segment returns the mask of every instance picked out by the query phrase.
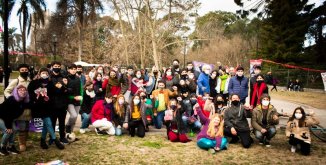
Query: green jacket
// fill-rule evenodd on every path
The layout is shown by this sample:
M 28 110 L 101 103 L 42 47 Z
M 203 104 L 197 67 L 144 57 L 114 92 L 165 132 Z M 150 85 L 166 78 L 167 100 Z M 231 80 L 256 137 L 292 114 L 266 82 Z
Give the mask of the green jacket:
M 262 121 L 263 117 L 262 106 L 260 105 L 258 105 L 253 111 L 252 115 L 251 122 L 252 127 L 256 130 L 261 131 L 262 128 L 263 130 L 263 125 Z M 275 120 L 273 118 L 274 115 L 277 115 L 278 117 L 278 113 L 277 111 L 274 107 L 273 105 L 269 105 L 268 111 L 267 114 L 267 128 L 271 127 L 275 127 L 275 125 L 279 124 L 279 119 Z

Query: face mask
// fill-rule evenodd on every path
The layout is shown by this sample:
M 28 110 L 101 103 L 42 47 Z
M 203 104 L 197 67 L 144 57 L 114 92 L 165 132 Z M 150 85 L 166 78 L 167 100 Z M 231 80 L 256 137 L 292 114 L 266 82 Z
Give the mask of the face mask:
M 220 100 L 216 102 L 218 104 L 216 105 L 220 105 L 224 103 L 224 102 Z
M 239 105 L 240 101 L 236 100 L 235 100 L 231 102 L 233 104 L 231 105 L 238 106 Z
M 53 72 L 58 73 L 61 71 L 61 68 L 53 68 L 53 70 L 52 68 Z
M 130 75 L 133 75 L 133 71 L 128 71 L 129 76 Z
M 167 76 L 171 76 L 172 74 L 172 72 L 166 72 Z
M 119 98 L 119 101 L 118 101 L 120 105 L 124 104 L 124 100 L 122 99 L 120 100 Z
M 295 116 L 296 119 L 301 119 L 302 118 L 302 114 L 300 114 L 296 113 Z
M 140 100 L 138 99 L 134 99 L 133 101 L 134 105 L 138 105 L 140 102 Z
M 259 74 L 261 71 L 259 70 L 254 70 L 255 75 Z
M 27 72 L 20 72 L 20 76 L 25 79 L 27 78 L 29 73 Z
M 191 66 L 187 66 L 188 71 L 189 70 L 192 70 L 193 67 Z
M 238 77 L 242 77 L 243 76 L 243 72 L 237 72 Z
M 46 74 L 42 74 L 39 76 L 43 79 L 47 79 L 48 77 L 48 75 Z
M 137 78 L 141 78 L 141 75 L 137 74 L 136 76 Z
M 259 84 L 260 84 L 264 81 L 262 80 L 257 80 L 256 82 Z
M 113 70 L 117 72 L 118 70 L 118 68 L 113 68 Z
M 191 104 L 193 104 L 193 105 L 197 103 L 197 100 L 195 99 L 190 99 Z
M 266 100 L 263 100 L 262 103 L 263 106 L 268 106 L 270 102 Z
M 179 67 L 179 65 L 177 64 L 173 66 L 175 67 L 174 68 L 178 69 Z
M 181 86 L 185 85 L 185 82 L 183 81 L 181 82 L 180 83 Z
M 170 105 L 170 108 L 174 110 L 175 110 L 177 106 L 175 105 Z
M 141 99 L 146 99 L 146 96 L 141 96 L 140 95 Z
M 97 81 L 101 81 L 102 79 L 103 78 L 99 77 L 98 76 Z
M 216 77 L 216 74 L 212 74 L 211 77 L 214 78 Z
M 106 103 L 108 103 L 108 104 L 112 103 L 112 99 L 110 98 L 105 98 Z
M 209 74 L 210 72 L 210 70 L 205 70 L 205 74 Z
M 102 74 L 103 72 L 103 70 L 97 70 L 99 71 L 97 72 Z
M 159 73 L 156 71 L 154 71 L 153 74 L 156 75 Z
M 77 71 L 76 73 L 79 75 L 83 74 L 82 73 L 82 71 Z
M 189 75 L 189 79 L 194 79 L 194 76 L 193 75 Z
M 161 90 L 165 88 L 161 86 L 158 86 L 158 89 L 162 89 Z

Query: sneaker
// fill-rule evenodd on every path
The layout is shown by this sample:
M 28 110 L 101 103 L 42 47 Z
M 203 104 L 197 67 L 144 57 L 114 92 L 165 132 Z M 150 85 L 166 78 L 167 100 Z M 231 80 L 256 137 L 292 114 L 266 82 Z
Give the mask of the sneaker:
M 8 147 L 7 150 L 8 152 L 15 155 L 21 153 L 14 147 L 16 146 L 10 146 L 12 147 Z
M 292 146 L 291 148 L 291 152 L 294 153 L 296 152 L 296 146 Z
M 60 138 L 60 142 L 64 144 L 69 144 L 69 141 L 65 138 Z
M 82 134 L 83 134 L 87 131 L 84 129 L 80 128 L 79 132 Z
M 264 144 L 263 140 L 259 140 L 259 144 L 262 145 Z
M 46 143 L 45 139 L 41 139 L 40 145 L 42 149 L 48 149 L 48 145 Z
M 95 128 L 95 131 L 97 135 L 103 135 L 107 134 L 106 131 L 102 131 L 98 128 Z
M 4 155 L 5 157 L 5 155 L 9 155 L 9 152 L 8 152 L 6 147 L 1 147 L 0 150 L 0 155 Z
M 87 132 L 88 132 L 92 131 L 88 128 L 83 129 Z
M 64 145 L 57 139 L 55 139 L 54 142 L 58 149 L 62 149 L 60 150 L 64 149 Z
M 216 153 L 216 150 L 212 148 L 211 147 L 208 151 L 209 153 L 214 154 Z
M 270 142 L 266 140 L 265 143 L 266 148 L 267 147 L 271 147 Z

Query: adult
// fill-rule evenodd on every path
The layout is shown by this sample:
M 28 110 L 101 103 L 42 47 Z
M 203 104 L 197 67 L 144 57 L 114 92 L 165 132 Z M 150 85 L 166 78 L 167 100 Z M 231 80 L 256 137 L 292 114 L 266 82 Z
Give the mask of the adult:
M 205 64 L 202 68 L 202 72 L 201 72 L 197 81 L 198 89 L 199 96 L 200 95 L 204 95 L 204 93 L 208 93 L 209 95 L 210 91 L 209 76 L 210 75 L 211 69 L 210 65 Z
M 86 78 L 84 73 L 83 72 L 83 67 L 81 65 L 77 65 L 77 69 L 76 74 L 80 79 L 81 80 L 81 84 L 83 87 L 86 83 Z
M 83 100 L 82 105 L 81 103 L 81 108 L 79 112 L 80 116 L 81 114 L 81 119 L 82 123 L 79 132 L 82 134 L 89 130 L 88 128 L 90 123 L 91 111 L 93 106 L 95 102 L 95 95 L 96 95 L 94 91 L 93 85 L 91 82 L 87 82 L 84 87 Z
M 52 69 L 50 73 L 50 77 L 52 82 L 54 85 L 54 90 L 52 102 L 52 106 L 51 107 L 55 113 L 52 113 L 51 120 L 53 128 L 54 130 L 58 119 L 60 141 L 65 144 L 69 143 L 65 136 L 66 135 L 65 128 L 65 121 L 67 112 L 68 104 L 68 92 L 67 83 L 68 83 L 67 79 L 61 72 L 61 63 L 57 61 L 53 61 L 51 65 L 52 65 Z
M 96 94 L 94 99 L 95 101 L 99 100 L 103 100 L 105 95 L 105 92 L 103 88 L 102 89 L 103 85 L 103 77 L 102 73 L 97 72 L 97 74 L 96 72 L 93 80 L 93 86 L 95 94 Z
M 260 144 L 263 144 L 267 147 L 271 147 L 270 143 L 271 139 L 275 136 L 276 132 L 276 127 L 275 127 L 279 122 L 277 110 L 275 108 L 270 102 L 270 96 L 267 94 L 263 94 L 260 99 L 260 104 L 254 109 L 252 113 L 251 124 L 254 129 L 254 133 L 256 138 L 258 139 Z
M 115 104 L 114 102 L 113 115 L 112 121 L 115 129 L 115 135 L 118 136 L 122 135 L 122 128 L 124 123 L 128 123 L 129 121 L 129 117 L 127 116 L 126 115 L 129 110 L 129 105 L 122 94 L 118 95 Z
M 12 95 L 10 96 L 6 99 L 4 101 L 0 106 L 0 131 L 3 133 L 0 146 L 0 154 L 3 155 L 7 155 L 10 153 L 14 154 L 18 154 L 20 152 L 15 148 L 14 141 L 15 143 L 14 137 L 17 130 L 15 126 L 14 120 L 23 114 L 24 110 L 29 107 L 29 96 L 26 87 L 23 85 L 17 85 L 13 90 Z
M 102 89 L 105 90 L 106 95 L 107 94 L 109 93 L 113 95 L 119 95 L 121 92 L 121 82 L 120 80 L 122 79 L 119 79 L 116 71 L 112 70 L 110 70 L 109 73 L 109 77 L 104 79 L 102 86 Z
M 319 124 L 319 120 L 315 117 L 315 112 L 311 111 L 310 110 L 309 117 L 302 107 L 296 107 L 294 111 L 287 124 L 286 131 L 286 135 L 289 139 L 289 143 L 292 147 L 291 148 L 291 152 L 295 153 L 298 145 L 300 146 L 301 153 L 304 155 L 310 155 L 311 139 L 309 128 L 309 127 L 313 125 Z
M 253 86 L 252 92 L 253 92 L 251 97 L 250 104 L 252 108 L 254 108 L 261 103 L 260 100 L 262 95 L 264 94 L 268 94 L 268 88 L 264 80 L 264 76 L 262 74 L 258 74 L 256 77 L 255 84 Z
M 174 59 L 172 62 L 172 68 L 171 69 L 173 77 L 174 76 L 181 73 L 180 65 L 180 61 L 178 59 Z
M 18 128 L 19 132 L 18 137 L 19 147 L 22 152 L 26 150 L 26 141 L 28 136 L 29 128 L 29 122 L 31 119 L 31 113 L 30 109 L 25 109 L 24 112 L 16 121 Z M 20 85 L 22 85 L 26 87 L 27 88 L 31 80 L 28 75 L 29 75 L 29 66 L 26 64 L 20 64 L 18 67 L 19 75 L 17 79 L 12 80 L 4 91 L 4 94 L 5 98 L 9 98 L 12 94 L 13 89 L 17 86 Z
M 172 87 L 177 85 L 179 82 L 179 75 L 177 74 L 178 75 L 173 74 L 172 69 L 173 68 L 168 68 L 165 70 L 165 74 L 163 74 L 162 80 L 165 82 L 166 88 L 172 90 Z
M 238 94 L 240 98 L 240 102 L 245 105 L 246 99 L 248 96 L 248 78 L 244 76 L 244 68 L 240 66 L 238 66 L 236 70 L 236 76 L 235 76 L 231 78 L 228 87 L 228 91 L 230 95 L 234 94 Z
M 229 142 L 232 144 L 232 143 L 236 143 L 239 141 L 239 137 L 241 139 L 241 143 L 244 148 L 249 148 L 251 145 L 253 141 L 250 135 L 250 131 L 249 124 L 247 119 L 247 115 L 250 111 L 249 112 L 249 107 L 244 107 L 240 102 L 240 96 L 236 94 L 232 94 L 230 97 L 231 102 L 231 106 L 225 110 L 224 117 L 225 125 L 224 134 L 227 136 L 231 137 L 233 139 Z
M 251 100 L 253 93 L 255 83 L 256 85 L 257 76 L 262 74 L 260 74 L 261 72 L 261 66 L 259 65 L 255 65 L 253 66 L 254 72 L 254 73 L 252 77 L 250 77 L 249 88 L 250 95 L 249 96 L 249 100 Z
M 216 89 L 217 93 L 222 95 L 224 100 L 226 101 L 230 98 L 228 98 L 229 94 L 228 87 L 231 76 L 230 76 L 226 73 L 226 69 L 225 68 L 221 68 L 220 70 L 220 74 L 217 80 L 217 82 Z
M 197 69 L 196 71 L 192 62 L 187 62 L 187 67 L 186 67 L 188 74 L 190 72 L 194 73 L 194 78 L 197 79 L 198 79 L 200 72 L 197 71 Z
M 216 89 L 218 80 L 217 80 L 219 76 L 218 73 L 218 71 L 217 70 L 213 70 L 210 75 L 209 78 L 210 94 L 211 97 L 215 98 L 217 96 L 217 92 Z
M 123 94 L 128 103 L 129 103 L 132 97 L 131 92 L 131 87 L 132 79 L 134 74 L 134 70 L 132 66 L 128 66 L 127 68 L 127 72 L 122 75 L 121 81 L 122 85 L 121 88 L 121 92 L 119 93 Z
M 0 66 L 0 83 L 4 82 L 3 81 L 4 75 L 4 68 L 3 70 L 2 66 Z

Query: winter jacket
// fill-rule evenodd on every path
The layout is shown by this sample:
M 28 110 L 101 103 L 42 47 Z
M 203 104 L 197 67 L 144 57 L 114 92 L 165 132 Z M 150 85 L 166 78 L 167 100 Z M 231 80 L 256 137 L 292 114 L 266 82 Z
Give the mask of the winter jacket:
M 225 110 L 224 115 L 225 127 L 232 128 L 233 126 L 236 130 L 241 132 L 250 131 L 249 125 L 247 119 L 248 112 L 248 110 L 245 110 L 242 104 L 241 104 L 238 106 L 230 105 L 232 106 Z
M 217 83 L 217 78 L 213 79 L 210 77 L 209 78 L 210 93 L 210 96 L 215 98 L 217 95 L 216 87 Z
M 299 120 L 297 119 L 289 120 L 287 124 L 286 131 L 286 136 L 289 137 L 290 137 L 292 133 L 296 139 L 302 140 L 307 143 L 311 143 L 311 138 L 310 134 L 309 127 L 313 125 L 319 124 L 319 120 L 314 116 L 316 115 L 312 115 L 310 116 L 306 116 L 305 120 L 303 125 L 305 126 L 301 127 L 299 125 Z
M 199 95 L 204 95 L 204 93 L 210 93 L 209 77 L 209 75 L 208 75 L 203 72 L 201 72 L 198 78 L 197 83 L 198 87 Z
M 52 103 L 54 87 L 53 82 L 48 80 L 47 84 L 45 85 L 43 84 L 44 80 L 40 79 L 32 80 L 28 87 L 28 91 L 30 96 L 30 100 L 32 107 L 32 117 L 35 118 L 41 118 L 50 117 L 55 111 L 51 108 L 50 107 L 54 104 Z M 36 90 L 40 89 L 41 88 L 46 88 L 47 92 L 48 99 L 44 96 L 40 95 L 42 94 L 37 95 L 35 91 Z
M 224 89 L 223 94 L 228 94 L 229 93 L 228 88 L 230 80 L 231 79 L 230 76 L 225 80 L 225 82 L 226 80 Z M 221 87 L 222 81 L 220 77 L 217 79 L 217 85 L 215 89 L 216 89 L 217 93 L 221 93 Z
M 13 123 L 13 121 L 23 114 L 24 110 L 30 108 L 30 104 L 23 101 L 16 101 L 14 97 L 15 96 L 11 96 L 4 100 L 5 101 L 1 104 L 0 105 L 0 117 L 4 122 L 5 125 L 7 129 L 12 129 Z
M 140 109 L 139 109 L 141 114 L 141 118 L 144 125 L 145 127 L 147 123 L 146 114 L 146 110 L 147 108 L 151 108 L 154 107 L 150 104 L 145 104 L 145 102 L 141 101 L 143 102 L 138 103 L 140 104 Z M 125 122 L 126 120 L 131 121 L 132 119 L 132 107 L 131 107 L 127 109 L 126 115 L 126 119 Z
M 122 75 L 121 74 L 121 78 L 120 80 L 122 85 L 121 86 L 121 90 L 120 94 L 124 94 L 129 90 L 131 90 L 131 80 L 133 78 L 126 73 Z
M 130 110 L 130 107 L 128 103 L 125 102 L 122 106 L 124 106 L 125 111 L 124 111 L 122 116 L 121 116 L 118 114 L 117 113 L 115 108 L 114 107 L 112 122 L 113 120 L 114 125 L 116 126 L 120 125 L 121 127 L 123 124 L 124 123 L 128 123 L 129 119 L 129 116 L 127 116 L 127 112 L 131 111 Z
M 82 101 L 78 101 L 73 98 L 76 96 L 82 96 L 83 92 L 81 85 L 81 83 L 80 78 L 75 75 L 68 75 L 67 80 L 68 78 L 67 90 L 68 88 L 68 104 L 72 104 L 76 106 L 80 106 Z
M 177 128 L 179 134 L 183 134 L 187 133 L 187 128 L 182 119 L 182 115 L 185 111 L 185 107 L 184 107 L 183 103 L 181 103 L 181 107 L 176 110 L 176 112 L 175 117 L 173 114 L 173 118 L 172 121 L 170 121 L 166 122 L 167 126 L 167 132 L 172 131 L 172 125 L 175 124 L 176 124 Z
M 16 79 L 12 80 L 4 91 L 4 94 L 5 98 L 6 98 L 10 97 L 14 88 L 18 85 L 23 85 L 27 88 L 31 80 L 32 79 L 28 78 L 26 80 L 20 76 Z
M 106 96 L 109 92 L 110 93 L 113 95 L 119 95 L 121 92 L 121 84 L 120 79 L 117 79 L 113 80 L 118 82 L 117 85 L 112 85 L 112 83 L 109 83 L 112 78 L 108 78 L 110 79 L 105 79 L 102 84 L 102 88 L 104 92 L 105 90 Z
M 165 77 L 164 77 L 161 79 L 165 82 L 166 86 L 166 90 L 167 89 L 173 90 L 172 89 L 173 86 L 177 86 L 179 83 L 179 79 L 180 81 L 179 76 L 180 75 L 175 75 L 171 80 Z
M 102 87 L 102 81 L 98 81 L 96 79 L 93 83 L 94 91 L 96 95 L 94 99 L 95 101 L 99 100 L 103 100 L 105 95 L 105 91 Z
M 56 110 L 58 109 L 65 110 L 67 109 L 68 103 L 68 92 L 67 85 L 64 84 L 63 80 L 64 76 L 61 74 L 56 75 L 52 73 L 51 76 L 51 80 L 54 86 L 58 83 L 59 83 L 63 86 L 60 88 L 54 87 L 52 102 L 52 108 Z
M 94 98 L 96 97 L 93 97 L 93 98 L 85 92 L 87 91 L 85 89 L 83 96 L 83 100 L 80 111 L 79 110 L 79 114 L 84 114 L 82 113 L 90 114 L 93 106 L 95 102 Z
M 248 78 L 247 78 L 243 76 L 242 78 L 238 78 L 238 76 L 235 76 L 231 78 L 229 82 L 228 89 L 229 94 L 238 94 L 240 95 L 240 99 L 241 101 L 245 101 L 246 97 L 248 97 Z
M 112 114 L 113 108 L 113 104 L 108 104 L 103 100 L 100 100 L 96 101 L 92 109 L 91 114 L 91 122 L 93 123 L 98 120 L 105 118 L 109 121 L 111 121 L 113 113 Z
M 263 110 L 261 104 L 254 109 L 252 113 L 251 124 L 254 129 L 260 131 L 264 128 L 268 128 L 273 127 L 275 128 L 275 124 L 276 126 L 279 122 L 279 119 L 275 120 L 273 118 L 274 115 L 277 115 L 278 117 L 278 113 L 277 111 L 273 105 L 269 105 L 267 115 L 267 125 L 264 126 L 263 121 L 263 112 L 264 110 Z
M 159 89 L 155 90 L 152 92 L 153 98 L 154 96 L 154 101 L 153 101 L 155 104 L 156 105 L 158 101 L 156 98 L 158 98 L 159 94 L 162 92 L 164 96 L 164 101 L 166 105 L 164 106 L 168 107 L 168 104 L 170 100 L 169 96 L 170 97 L 177 96 L 178 92 L 177 94 L 177 91 L 175 91 L 173 92 L 168 89 L 163 89 L 162 91 Z M 155 105 L 154 109 L 154 113 L 158 112 L 157 111 L 157 107 Z

